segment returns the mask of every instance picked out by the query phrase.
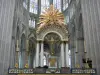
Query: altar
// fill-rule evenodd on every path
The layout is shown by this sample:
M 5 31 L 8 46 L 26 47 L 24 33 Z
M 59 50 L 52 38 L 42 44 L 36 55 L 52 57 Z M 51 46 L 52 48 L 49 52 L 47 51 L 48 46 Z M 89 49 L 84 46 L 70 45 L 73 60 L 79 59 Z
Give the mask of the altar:
M 49 60 L 49 66 L 48 64 L 49 68 L 57 68 L 57 63 L 58 65 L 57 60 L 57 56 L 50 56 L 48 62 Z

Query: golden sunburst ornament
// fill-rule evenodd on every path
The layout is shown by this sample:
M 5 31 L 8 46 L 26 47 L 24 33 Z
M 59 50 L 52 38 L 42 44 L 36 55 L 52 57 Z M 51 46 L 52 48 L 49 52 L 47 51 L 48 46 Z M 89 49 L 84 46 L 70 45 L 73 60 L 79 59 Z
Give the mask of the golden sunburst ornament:
M 42 28 L 48 25 L 53 25 L 51 24 L 58 25 L 62 25 L 60 26 L 64 25 L 64 17 L 62 13 L 60 12 L 59 11 L 59 10 L 54 8 L 53 5 L 50 5 L 50 8 L 46 9 L 44 13 L 43 11 L 43 14 L 39 16 L 41 17 L 38 19 L 40 19 L 38 24 L 41 26 L 38 27 L 38 31 Z

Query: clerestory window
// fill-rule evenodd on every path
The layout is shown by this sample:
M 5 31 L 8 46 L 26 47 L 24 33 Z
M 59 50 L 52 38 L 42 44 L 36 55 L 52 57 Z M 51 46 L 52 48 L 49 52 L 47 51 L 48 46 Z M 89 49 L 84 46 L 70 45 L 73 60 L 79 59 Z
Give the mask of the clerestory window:
M 37 14 L 38 6 L 38 0 L 30 0 L 30 12 Z

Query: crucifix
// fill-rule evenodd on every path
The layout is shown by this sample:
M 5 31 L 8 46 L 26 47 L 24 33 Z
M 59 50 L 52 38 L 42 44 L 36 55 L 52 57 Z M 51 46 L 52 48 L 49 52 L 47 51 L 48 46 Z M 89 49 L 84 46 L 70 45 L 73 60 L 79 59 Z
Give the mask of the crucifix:
M 59 40 L 54 40 L 54 38 L 52 36 L 50 40 L 49 39 L 50 45 L 51 56 L 52 54 L 53 56 L 55 52 L 54 49 L 54 43 L 58 41 Z
M 55 38 L 51 37 L 50 44 L 51 55 L 54 55 L 54 39 Z

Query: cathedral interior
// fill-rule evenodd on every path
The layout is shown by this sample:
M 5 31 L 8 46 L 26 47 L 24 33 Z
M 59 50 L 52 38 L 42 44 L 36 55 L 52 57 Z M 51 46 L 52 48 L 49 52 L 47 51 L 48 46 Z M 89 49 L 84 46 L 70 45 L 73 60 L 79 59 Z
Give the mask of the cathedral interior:
M 67 75 L 100 75 L 100 57 L 99 59 L 100 48 L 100 0 L 0 0 L 0 75 L 41 75 L 41 74 L 45 75 L 52 74 L 50 75 L 56 74 L 56 75 L 60 74 Z

